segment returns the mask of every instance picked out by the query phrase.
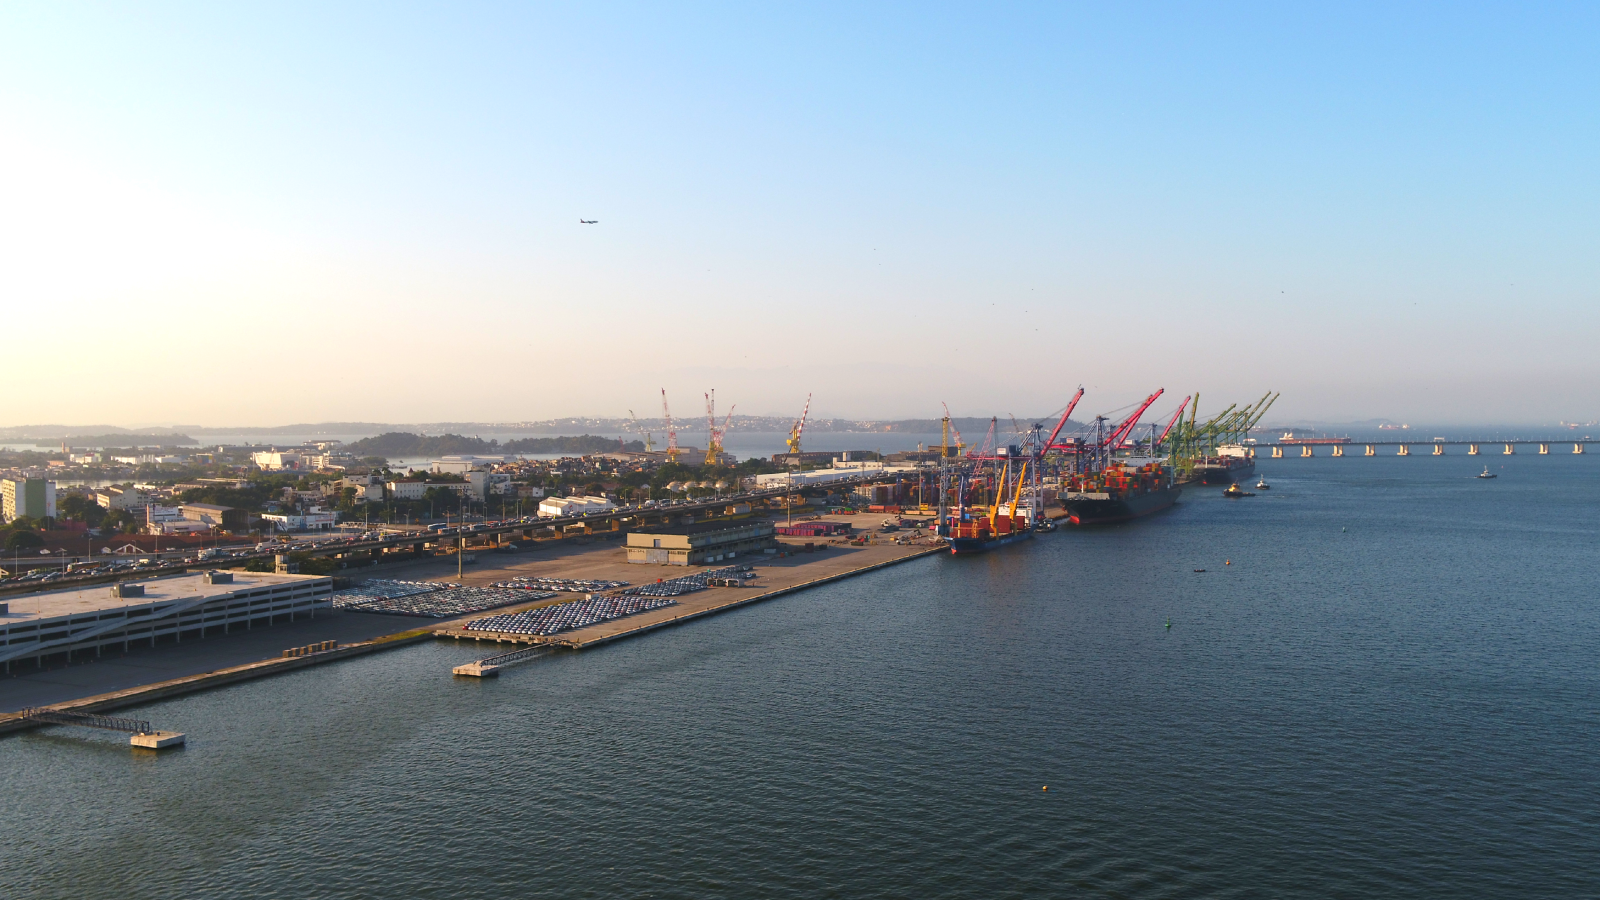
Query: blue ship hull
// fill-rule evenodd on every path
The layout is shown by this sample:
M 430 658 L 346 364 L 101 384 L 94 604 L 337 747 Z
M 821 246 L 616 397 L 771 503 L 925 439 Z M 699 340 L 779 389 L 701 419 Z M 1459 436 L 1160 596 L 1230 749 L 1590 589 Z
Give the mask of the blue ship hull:
M 950 548 L 952 554 L 962 555 L 980 553 L 1034 537 L 1031 529 L 1013 533 L 1002 537 L 986 539 L 968 538 L 949 538 Z

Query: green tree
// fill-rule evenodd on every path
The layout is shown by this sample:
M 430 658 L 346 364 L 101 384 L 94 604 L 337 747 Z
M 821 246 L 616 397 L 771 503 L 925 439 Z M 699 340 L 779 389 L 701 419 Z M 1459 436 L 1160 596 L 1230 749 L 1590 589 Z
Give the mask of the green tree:
M 37 534 L 28 530 L 12 530 L 5 540 L 5 549 L 9 552 L 14 552 L 40 548 L 44 545 L 43 539 Z

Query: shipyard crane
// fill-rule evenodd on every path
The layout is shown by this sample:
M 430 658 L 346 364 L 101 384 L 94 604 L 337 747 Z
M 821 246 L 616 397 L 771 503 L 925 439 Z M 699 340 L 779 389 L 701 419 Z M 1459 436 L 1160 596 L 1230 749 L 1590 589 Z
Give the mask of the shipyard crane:
M 1085 393 L 1085 389 L 1081 385 L 1069 403 L 1057 424 L 1042 448 L 1040 452 L 1045 453 L 1052 449 L 1067 449 L 1057 445 L 1056 440 L 1062 430 L 1067 423 L 1072 412 Z
M 709 466 L 715 465 L 722 450 L 722 438 L 727 426 L 726 422 L 720 429 L 717 424 L 715 410 L 715 388 L 705 394 L 708 426 L 708 444 L 704 465 Z M 727 418 L 731 421 L 732 409 L 731 407 Z
M 633 410 L 629 409 L 629 420 L 630 430 L 637 434 L 644 434 L 644 447 L 646 452 L 653 452 L 654 448 L 653 437 L 649 431 L 640 426 Z
M 992 417 L 990 425 L 982 444 L 973 452 L 968 454 L 969 458 L 976 459 L 986 459 L 993 458 L 995 454 L 996 440 L 997 417 Z
M 792 426 L 790 435 L 787 441 L 788 452 L 796 456 L 801 453 L 801 440 L 803 432 L 809 413 L 809 405 L 813 396 L 809 393 L 804 405 L 802 415 Z
M 1272 398 L 1253 416 L 1245 428 L 1246 435 L 1257 426 L 1266 413 L 1275 402 L 1281 394 L 1273 394 Z
M 960 456 L 965 447 L 960 435 L 959 430 L 954 427 L 947 403 L 941 401 L 945 414 L 942 420 L 942 436 L 941 459 L 949 459 L 949 449 L 952 446 L 956 447 L 956 455 Z M 956 442 L 952 445 L 949 440 L 953 432 Z
M 1170 433 L 1181 418 L 1185 410 L 1189 403 L 1190 398 L 1186 396 L 1161 433 L 1159 438 L 1155 439 L 1152 445 L 1152 453 L 1156 452 L 1155 448 L 1165 441 Z
M 676 463 L 678 459 L 677 433 L 673 425 L 665 389 L 663 388 L 661 392 L 663 409 L 668 437 L 668 444 L 667 453 L 669 462 Z
M 1137 424 L 1141 417 L 1163 392 L 1165 389 L 1159 389 L 1138 406 L 1134 413 L 1117 426 L 1110 437 L 1106 442 L 1106 447 L 1113 450 L 1119 447 L 1127 436 Z

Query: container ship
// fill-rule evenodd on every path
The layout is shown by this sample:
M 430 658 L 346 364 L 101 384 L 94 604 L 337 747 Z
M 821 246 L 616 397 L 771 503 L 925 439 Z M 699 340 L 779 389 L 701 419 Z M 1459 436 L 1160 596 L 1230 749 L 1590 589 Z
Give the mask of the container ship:
M 1024 507 L 1023 494 L 1030 467 L 1026 462 L 1022 464 L 1015 479 L 1014 493 L 1006 489 L 1010 483 L 1011 460 L 1007 459 L 1005 466 L 996 476 L 993 503 L 987 510 L 966 508 L 964 504 L 949 514 L 941 523 L 936 532 L 947 540 L 952 554 L 963 555 L 980 553 L 1032 538 L 1038 509 L 1033 498 L 1037 497 L 1037 468 L 1034 469 L 1034 491 Z M 967 493 L 967 480 L 964 475 L 958 496 L 965 497 Z M 1009 503 L 1003 501 L 1007 493 L 1013 493 Z M 1008 448 L 1010 456 L 1015 456 L 1015 448 Z
M 1070 476 L 1067 481 L 1067 491 L 1058 499 L 1074 525 L 1110 524 L 1138 518 L 1171 507 L 1183 490 L 1174 483 L 1171 469 L 1155 461 L 1136 466 L 1114 461 L 1099 473 Z
M 1217 455 L 1196 458 L 1194 462 L 1193 469 L 1196 480 L 1203 484 L 1214 485 L 1229 485 L 1243 480 L 1255 472 L 1255 461 L 1249 450 L 1241 445 L 1225 445 L 1217 448 Z
M 993 517 L 982 516 L 964 521 L 953 518 L 947 528 L 947 539 L 952 554 L 969 554 L 980 553 L 1032 538 L 1035 532 L 1025 518 L 998 515 Z

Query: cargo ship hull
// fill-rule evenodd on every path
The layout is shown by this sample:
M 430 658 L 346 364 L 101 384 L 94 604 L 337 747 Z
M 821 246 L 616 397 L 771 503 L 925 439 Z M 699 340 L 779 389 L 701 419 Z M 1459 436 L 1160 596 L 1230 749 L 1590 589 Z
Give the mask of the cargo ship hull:
M 1172 507 L 1183 490 L 1175 486 L 1143 492 L 1138 492 L 1115 497 L 1105 494 L 1080 493 L 1063 497 L 1060 504 L 1068 511 L 1070 524 L 1079 525 L 1110 524 L 1127 521 L 1157 512 Z
M 1033 530 L 1021 530 L 1003 536 L 978 538 L 964 537 L 948 537 L 951 553 L 957 555 L 968 555 L 980 553 L 1032 538 Z
M 1225 457 L 1222 462 L 1209 462 L 1197 464 L 1195 468 L 1195 476 L 1200 483 L 1210 485 L 1230 485 L 1254 474 L 1255 463 L 1253 458 L 1237 457 Z

